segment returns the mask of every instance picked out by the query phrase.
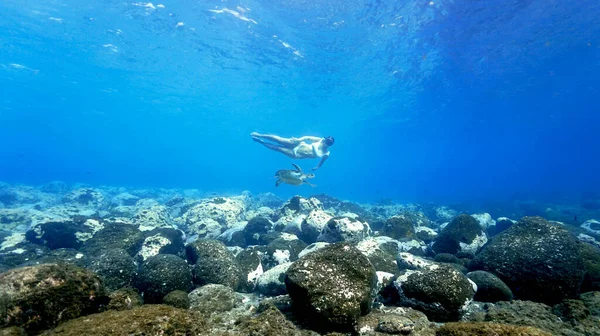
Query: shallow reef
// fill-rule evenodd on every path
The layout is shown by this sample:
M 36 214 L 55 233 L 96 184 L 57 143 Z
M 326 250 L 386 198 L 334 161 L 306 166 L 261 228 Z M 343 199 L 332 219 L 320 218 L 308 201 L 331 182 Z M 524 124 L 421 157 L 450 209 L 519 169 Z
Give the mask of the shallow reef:
M 271 194 L 218 195 L 178 189 L 131 189 L 116 187 L 70 186 L 59 181 L 40 186 L 0 184 L 0 335 L 334 335 L 384 336 L 389 335 L 600 335 L 600 208 L 588 200 L 577 205 L 514 202 L 488 210 L 436 204 L 397 204 L 386 199 L 372 204 L 361 204 L 323 194 L 310 197 L 296 196 L 284 201 Z

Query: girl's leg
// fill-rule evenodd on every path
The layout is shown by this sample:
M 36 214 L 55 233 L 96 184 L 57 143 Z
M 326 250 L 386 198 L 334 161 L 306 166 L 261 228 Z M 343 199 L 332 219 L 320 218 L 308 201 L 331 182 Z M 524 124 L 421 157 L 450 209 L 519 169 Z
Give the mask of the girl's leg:
M 274 142 L 278 144 L 287 148 L 292 148 L 296 146 L 298 142 L 298 141 L 293 138 L 286 138 L 275 135 L 267 134 L 261 134 L 254 132 L 250 134 L 253 138 L 262 139 Z
M 293 149 L 288 148 L 266 142 L 258 138 L 254 138 L 255 141 L 261 144 L 270 149 L 284 154 L 289 157 L 294 159 L 296 158 Z

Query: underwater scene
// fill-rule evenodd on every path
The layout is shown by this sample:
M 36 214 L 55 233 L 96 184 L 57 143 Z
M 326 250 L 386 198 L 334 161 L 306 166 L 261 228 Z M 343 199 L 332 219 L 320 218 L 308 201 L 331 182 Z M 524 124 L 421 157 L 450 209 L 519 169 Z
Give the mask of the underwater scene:
M 0 5 L 0 336 L 26 335 L 319 336 L 600 335 L 600 0 L 532 0 L 355 0 L 161 0 L 157 2 L 104 0 L 1 0 Z

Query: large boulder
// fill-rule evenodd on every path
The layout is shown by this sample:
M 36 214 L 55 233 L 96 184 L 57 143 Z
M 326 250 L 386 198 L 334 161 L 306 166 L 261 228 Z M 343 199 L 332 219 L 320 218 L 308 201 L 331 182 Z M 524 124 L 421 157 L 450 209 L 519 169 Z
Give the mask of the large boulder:
M 375 270 L 367 258 L 357 248 L 345 243 L 335 243 L 308 254 L 291 265 L 286 273 L 285 282 L 288 292 L 300 314 L 312 322 L 314 328 L 350 330 L 361 315 L 367 314 L 370 310 L 374 298 L 377 279 Z
M 40 265 L 12 269 L 5 273 L 0 274 L 0 328 L 11 326 L 20 326 L 24 328 L 31 334 L 53 327 L 64 321 L 97 312 L 100 306 L 107 303 L 107 296 L 101 280 L 97 275 L 90 271 L 68 264 L 42 264 Z
M 499 235 L 487 245 L 483 249 L 470 264 L 470 270 L 484 270 L 495 274 L 510 287 L 516 298 L 554 304 L 566 299 L 577 295 L 585 273 L 585 264 L 580 252 L 580 244 L 570 233 L 560 226 L 552 224 L 540 217 L 524 217 L 519 222 Z

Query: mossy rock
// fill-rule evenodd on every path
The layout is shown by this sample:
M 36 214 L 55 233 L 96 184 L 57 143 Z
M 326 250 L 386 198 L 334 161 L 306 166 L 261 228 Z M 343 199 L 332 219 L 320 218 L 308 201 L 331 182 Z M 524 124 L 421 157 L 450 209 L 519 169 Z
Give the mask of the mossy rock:
M 199 240 L 186 246 L 186 254 L 189 261 L 196 264 L 193 268 L 193 279 L 195 283 L 201 286 L 207 284 L 222 284 L 230 287 L 236 290 L 240 281 L 240 271 L 236 261 L 231 253 L 230 253 L 222 242 L 215 240 Z
M 594 246 L 585 243 L 581 243 L 581 255 L 587 272 L 586 273 L 583 282 L 581 286 L 581 292 L 596 291 L 600 291 L 600 249 Z
M 379 233 L 382 235 L 390 237 L 390 238 L 402 240 L 407 239 L 415 239 L 416 235 L 414 227 L 413 222 L 409 216 L 402 215 L 400 216 L 395 216 L 390 218 L 386 221 L 384 226 Z
M 178 290 L 176 290 L 169 293 L 163 298 L 163 302 L 164 304 L 178 308 L 184 309 L 188 309 L 190 306 L 190 301 L 188 297 L 188 293 L 184 291 Z
M 187 262 L 181 258 L 175 255 L 165 254 L 159 254 L 148 259 L 142 266 L 140 271 L 136 276 L 133 283 L 136 288 L 144 294 L 144 301 L 147 303 L 161 303 L 164 296 L 170 292 L 176 290 L 182 290 L 187 291 L 192 289 L 192 277 Z
M 206 335 L 210 334 L 207 330 L 207 325 L 202 315 L 195 311 L 180 309 L 165 305 L 145 305 L 135 309 L 119 311 L 109 311 L 73 320 L 62 324 L 47 334 L 47 336 L 74 336 L 89 335 L 102 336 L 125 335 L 169 335 L 173 336 Z
M 132 309 L 143 305 L 143 300 L 139 293 L 135 288 L 131 287 L 125 287 L 112 292 L 109 294 L 110 301 L 107 307 L 108 310 L 123 310 Z
M 488 336 L 492 335 L 505 336 L 551 336 L 553 335 L 537 328 L 494 323 L 482 322 L 454 322 L 452 323 L 447 323 L 439 328 L 436 332 L 436 336 L 463 336 L 467 335 L 472 336 Z
M 274 336 L 317 336 L 320 334 L 306 330 L 300 330 L 281 313 L 278 309 L 273 306 L 270 306 L 256 316 L 239 319 L 237 328 L 239 331 L 239 335 Z
M 576 297 L 586 271 L 584 259 L 581 253 L 581 243 L 564 228 L 558 225 L 552 224 L 540 217 L 524 217 L 519 222 L 496 237 L 482 249 L 480 253 L 469 264 L 470 270 L 483 270 L 493 273 L 509 286 L 517 299 L 554 304 L 559 303 L 564 299 Z
M 356 248 L 347 243 L 335 243 L 308 254 L 291 265 L 286 273 L 285 282 L 289 294 L 302 317 L 313 322 L 313 328 L 320 328 L 326 331 L 349 331 L 361 315 L 366 314 L 370 311 L 377 279 L 375 269 L 368 259 Z
M 111 249 L 105 251 L 99 255 L 92 257 L 88 267 L 90 269 L 97 273 L 104 281 L 105 286 L 109 290 L 116 290 L 130 285 L 138 267 L 133 258 L 124 249 Z
M 41 264 L 41 265 L 18 268 L 10 270 L 0 275 L 0 327 L 17 326 L 25 328 L 29 334 L 53 327 L 64 321 L 97 312 L 101 306 L 105 305 L 108 301 L 104 287 L 100 278 L 91 271 L 68 264 Z
M 116 223 L 108 223 L 104 224 L 104 228 L 95 233 L 93 237 L 87 240 L 83 245 L 81 250 L 90 255 L 99 254 L 109 249 L 124 249 L 130 256 L 134 257 L 141 247 L 144 239 L 144 232 L 138 230 L 138 226 L 134 225 L 115 222 Z

